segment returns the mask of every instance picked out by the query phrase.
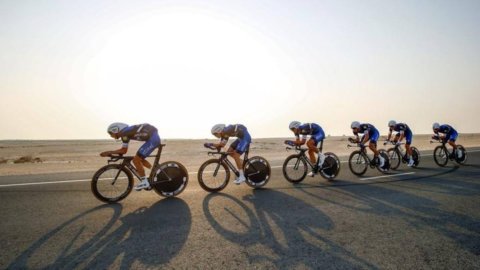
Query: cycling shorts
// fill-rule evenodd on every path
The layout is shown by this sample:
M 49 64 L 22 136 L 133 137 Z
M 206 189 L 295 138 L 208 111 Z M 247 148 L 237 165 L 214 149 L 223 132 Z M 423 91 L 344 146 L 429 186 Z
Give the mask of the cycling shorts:
M 406 144 L 411 145 L 413 137 L 413 133 L 410 131 L 405 131 L 404 134 L 406 142 Z M 397 140 L 400 136 L 400 133 L 397 133 L 396 136 Z
M 458 133 L 456 132 L 451 132 L 449 135 L 448 133 L 446 137 L 447 141 L 450 141 L 455 142 L 458 137 Z
M 161 142 L 158 132 L 153 132 L 148 140 L 141 146 L 137 152 L 137 155 L 144 159 L 150 155 L 156 148 L 160 146 Z
M 325 136 L 325 135 L 323 131 L 320 131 L 316 133 L 311 135 L 310 139 L 314 140 L 315 144 L 317 144 L 324 140 Z
M 251 142 L 251 140 L 250 136 L 245 136 L 242 139 L 238 138 L 230 145 L 230 148 L 234 149 L 237 153 L 241 155 L 242 154 L 247 150 Z
M 369 139 L 370 143 L 372 143 L 376 144 L 379 138 L 379 133 L 377 129 L 372 128 L 369 133 Z

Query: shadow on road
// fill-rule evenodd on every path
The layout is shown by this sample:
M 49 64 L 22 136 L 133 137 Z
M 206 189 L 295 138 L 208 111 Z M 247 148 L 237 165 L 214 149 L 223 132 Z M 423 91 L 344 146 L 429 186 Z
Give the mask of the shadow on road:
M 455 178 L 448 177 L 457 170 L 458 166 L 438 173 L 420 176 L 413 176 L 397 180 L 345 186 L 331 189 L 355 200 L 355 204 L 322 197 L 314 193 L 311 188 L 299 187 L 299 190 L 320 200 L 339 205 L 352 210 L 384 216 L 400 217 L 414 227 L 419 228 L 432 229 L 455 241 L 466 250 L 480 256 L 480 219 L 454 211 L 450 205 L 443 205 L 430 197 L 425 197 L 419 194 L 418 191 L 446 194 L 453 196 L 479 196 L 480 185 L 467 181 L 461 181 L 457 174 Z M 399 184 L 403 182 L 409 182 L 408 188 Z M 406 192 L 412 190 L 415 194 Z M 382 183 L 390 183 L 383 186 Z
M 78 215 L 57 227 L 39 239 L 11 263 L 7 268 L 53 268 L 70 269 L 78 267 L 88 269 L 104 269 L 108 268 L 123 269 L 130 269 L 136 260 L 149 267 L 158 267 L 166 263 L 175 256 L 186 242 L 191 226 L 191 214 L 188 205 L 182 200 L 178 198 L 171 198 L 157 202 L 150 207 L 142 207 L 122 217 L 122 204 L 99 206 Z M 104 218 L 106 213 L 109 218 Z
M 318 268 L 322 263 L 344 269 L 363 268 L 375 269 L 376 267 L 361 259 L 323 236 L 335 227 L 330 218 L 316 208 L 296 198 L 274 190 L 263 189 L 253 191 L 253 195 L 244 196 L 241 200 L 226 194 L 210 194 L 203 200 L 203 210 L 208 221 L 214 229 L 218 233 L 224 238 L 243 247 L 244 252 L 248 258 L 250 264 L 261 263 L 277 268 L 290 269 L 297 267 Z

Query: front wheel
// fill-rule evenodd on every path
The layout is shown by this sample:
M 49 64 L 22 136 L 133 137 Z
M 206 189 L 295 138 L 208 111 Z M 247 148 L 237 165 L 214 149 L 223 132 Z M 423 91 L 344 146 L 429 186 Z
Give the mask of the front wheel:
M 341 164 L 339 159 L 335 154 L 330 152 L 326 152 L 325 154 L 324 152 L 325 158 L 324 162 L 320 171 L 321 176 L 328 180 L 332 180 L 339 174 L 340 170 L 340 164 Z
M 229 181 L 230 177 L 230 171 L 226 165 L 218 159 L 211 159 L 203 163 L 199 169 L 198 174 L 198 180 L 200 185 L 205 191 L 212 192 L 218 192 L 224 189 L 227 185 Z
M 359 150 L 357 150 L 352 152 L 349 158 L 349 167 L 352 173 L 358 176 L 359 176 L 363 175 L 366 171 L 369 165 L 367 159 L 367 157 Z
M 444 167 L 447 163 L 449 158 L 448 156 L 448 152 L 446 151 L 446 147 L 442 146 L 437 146 L 434 150 L 434 160 L 437 165 L 441 167 Z
M 122 200 L 128 196 L 132 190 L 133 186 L 133 175 L 128 169 L 123 166 L 119 164 L 111 164 L 103 167 L 98 170 L 94 175 L 91 182 L 91 188 L 92 192 L 96 198 L 103 202 L 109 203 L 113 203 L 118 202 Z
M 271 169 L 269 163 L 265 158 L 259 156 L 255 156 L 248 159 L 244 167 L 245 176 L 247 185 L 254 188 L 259 188 L 266 185 L 270 178 L 271 173 Z
M 455 154 L 455 160 L 458 164 L 463 165 L 466 163 L 467 159 L 467 152 L 465 148 L 461 145 L 457 145 L 457 152 Z
M 183 165 L 178 162 L 174 161 L 168 161 L 159 165 L 152 182 L 152 186 L 156 193 L 162 196 L 167 197 L 173 197 L 178 195 L 186 188 L 188 181 L 188 173 L 186 169 Z
M 387 150 L 387 152 L 390 162 L 390 169 L 395 170 L 400 166 L 401 161 L 401 157 L 399 153 L 397 152 L 395 148 L 391 148 Z
M 282 168 L 283 174 L 287 181 L 291 182 L 292 183 L 299 183 L 304 180 L 307 174 L 308 167 L 307 166 L 307 162 L 303 159 L 301 155 L 295 155 L 295 154 L 287 157 L 283 164 Z

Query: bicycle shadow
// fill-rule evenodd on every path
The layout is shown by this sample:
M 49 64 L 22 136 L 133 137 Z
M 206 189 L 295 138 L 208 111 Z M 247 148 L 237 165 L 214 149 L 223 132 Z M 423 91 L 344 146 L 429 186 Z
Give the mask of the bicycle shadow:
M 368 268 L 373 269 L 377 267 L 356 256 L 324 236 L 335 227 L 330 218 L 316 208 L 296 198 L 274 190 L 260 189 L 253 191 L 253 195 L 246 196 L 241 200 L 226 194 L 220 193 L 207 195 L 203 202 L 203 210 L 208 221 L 216 232 L 226 239 L 241 246 L 249 261 L 250 265 L 257 263 L 266 263 L 275 268 L 289 269 L 297 267 L 317 268 L 323 263 L 345 269 L 360 268 Z M 220 212 L 217 205 L 212 205 L 214 200 L 229 200 L 221 206 L 226 210 Z M 238 224 L 239 229 L 235 230 L 237 226 L 233 224 L 224 225 L 227 218 Z M 228 209 L 231 208 L 240 209 L 244 212 L 243 216 Z M 250 250 L 250 248 L 259 245 L 263 247 Z
M 122 208 L 120 204 L 99 206 L 80 214 L 52 230 L 38 240 L 11 263 L 8 268 L 57 268 L 70 269 L 74 268 L 97 269 L 115 268 L 120 269 L 131 269 L 137 262 L 152 267 L 157 267 L 169 262 L 181 249 L 187 240 L 191 225 L 191 216 L 189 207 L 183 200 L 176 198 L 171 198 L 167 200 L 162 200 L 149 207 L 142 207 L 121 217 Z M 115 212 L 101 230 L 92 234 L 88 227 L 92 225 L 91 219 L 85 220 L 89 216 L 98 219 L 93 213 L 105 209 L 111 209 Z M 40 262 L 33 257 L 43 257 Z M 45 250 L 54 250 L 49 253 Z
M 445 176 L 457 170 L 458 166 L 433 175 L 415 176 L 406 179 L 387 182 L 393 188 L 389 188 L 380 182 L 358 185 L 354 185 L 338 187 L 335 191 L 352 198 L 355 202 L 354 204 L 338 201 L 321 197 L 305 189 L 298 189 L 303 192 L 320 200 L 341 206 L 354 211 L 381 216 L 394 217 L 399 217 L 410 224 L 411 227 L 419 229 L 432 229 L 449 238 L 455 241 L 466 250 L 478 255 L 480 254 L 480 249 L 478 245 L 480 242 L 480 219 L 451 210 L 447 207 L 434 199 L 405 191 L 402 187 L 394 186 L 390 183 L 400 183 L 406 181 L 413 181 L 426 180 L 421 182 L 426 186 L 438 188 L 447 188 L 442 184 L 438 185 L 439 182 L 446 181 L 451 182 L 452 180 L 437 179 L 433 177 Z M 467 195 L 477 195 L 480 189 L 477 184 L 477 193 L 470 193 Z M 456 191 L 448 195 L 458 195 Z

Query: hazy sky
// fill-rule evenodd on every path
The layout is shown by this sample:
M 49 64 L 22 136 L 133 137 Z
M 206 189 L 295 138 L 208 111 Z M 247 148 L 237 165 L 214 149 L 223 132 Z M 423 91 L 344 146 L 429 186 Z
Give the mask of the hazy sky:
M 351 134 L 350 123 L 354 120 L 373 123 L 385 134 L 390 118 L 408 123 L 415 133 L 430 133 L 432 122 L 449 123 L 462 132 L 480 132 L 480 1 L 402 0 L 263 1 L 229 0 L 207 1 L 17 1 L 0 0 L 0 139 L 107 139 L 106 127 L 109 123 L 118 121 L 134 124 L 146 122 L 156 125 L 162 138 L 210 138 L 210 127 L 217 123 L 244 123 L 254 137 L 272 137 L 289 136 L 288 123 L 293 120 L 318 123 L 331 135 Z

